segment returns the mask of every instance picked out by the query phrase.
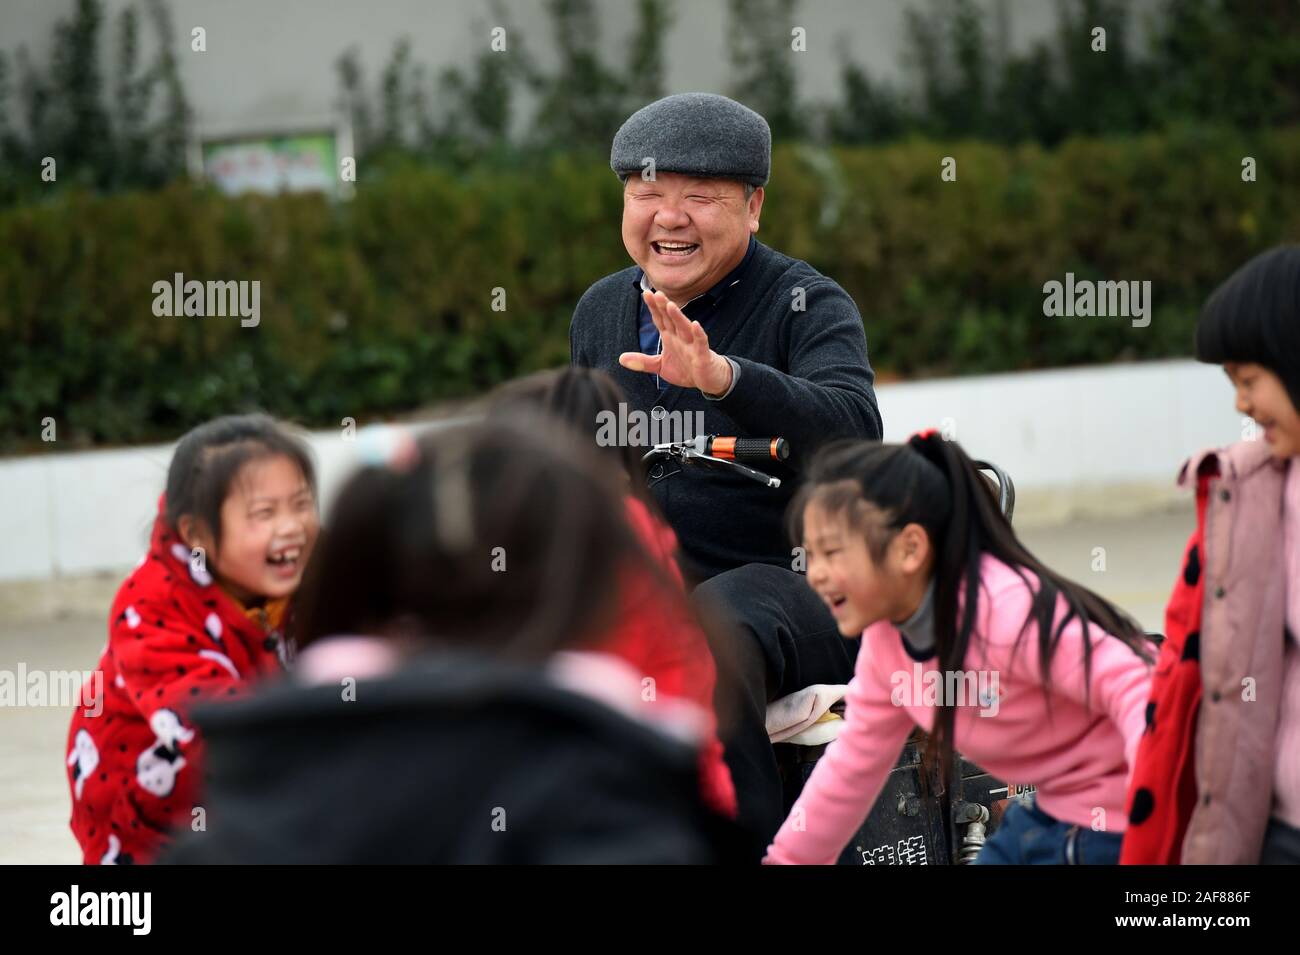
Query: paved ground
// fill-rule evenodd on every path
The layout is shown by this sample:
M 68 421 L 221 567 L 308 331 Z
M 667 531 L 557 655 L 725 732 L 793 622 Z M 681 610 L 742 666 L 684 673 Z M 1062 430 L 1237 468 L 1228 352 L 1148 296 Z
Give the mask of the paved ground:
M 82 857 L 67 825 L 70 809 L 70 796 L 66 780 L 65 747 L 71 709 L 57 706 L 12 708 L 0 706 L 0 863 L 78 863 Z M 10 625 L 0 620 L 0 670 L 16 671 L 21 662 L 29 672 L 39 669 L 86 670 L 93 668 L 106 639 L 106 607 L 103 620 L 79 617 L 47 622 Z
M 1046 565 L 1094 590 L 1129 611 L 1146 629 L 1164 632 L 1164 608 L 1179 571 L 1182 552 L 1195 525 L 1194 511 L 1190 499 L 1186 507 L 1164 513 L 1124 519 L 1098 520 L 1021 531 L 1025 543 Z M 1105 570 L 1094 570 L 1096 548 L 1104 548 Z
M 1022 531 L 1026 544 L 1049 565 L 1123 605 L 1148 629 L 1163 630 L 1163 606 L 1178 570 L 1179 557 L 1194 520 L 1190 506 L 1184 510 L 1123 520 L 1081 522 Z M 81 859 L 68 829 L 69 799 L 64 758 L 69 709 L 61 707 L 0 707 L 0 863 L 74 863 Z M 36 623 L 0 625 L 0 670 L 16 671 L 21 661 L 29 669 L 88 669 L 93 665 L 106 637 L 103 618 L 82 616 Z M 1104 548 L 1105 570 L 1094 570 L 1095 548 Z

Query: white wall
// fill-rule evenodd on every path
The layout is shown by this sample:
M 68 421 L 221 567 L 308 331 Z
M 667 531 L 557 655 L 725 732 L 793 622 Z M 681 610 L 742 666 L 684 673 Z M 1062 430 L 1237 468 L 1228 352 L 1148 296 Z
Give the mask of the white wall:
M 1234 409 L 1233 389 L 1220 367 L 1188 361 L 1169 361 L 938 380 L 885 386 L 878 389 L 887 441 L 902 441 L 919 427 L 942 427 L 943 419 L 951 419 L 952 434 L 972 455 L 988 457 L 1009 471 L 1018 489 L 1073 489 L 1130 483 L 1173 483 L 1182 460 L 1201 447 L 1226 445 L 1243 438 L 1243 419 Z
M 897 441 L 922 428 L 948 426 L 971 454 L 995 461 L 1010 473 L 1019 491 L 1131 495 L 1135 484 L 1170 488 L 1181 460 L 1201 447 L 1227 444 L 1242 438 L 1242 419 L 1233 409 L 1232 391 L 1220 368 L 1186 361 L 1175 361 L 952 379 L 880 386 L 878 393 L 887 440 Z M 69 577 L 130 567 L 143 554 L 172 449 L 170 445 L 96 452 L 56 453 L 0 460 L 0 582 Z M 321 432 L 310 437 L 320 471 L 322 498 L 327 503 L 355 460 L 356 444 L 344 442 L 337 432 Z
M 130 567 L 145 553 L 174 444 L 116 450 L 49 454 L 0 460 L 0 581 L 74 576 Z M 349 469 L 353 449 L 332 432 L 313 434 L 309 440 L 319 468 L 321 489 L 326 501 Z
M 400 36 L 411 37 L 413 61 L 425 64 L 434 77 L 444 66 L 466 65 L 489 40 L 489 29 L 499 23 L 487 0 L 230 0 L 168 0 L 176 33 L 178 65 L 200 129 L 228 130 L 331 115 L 339 91 L 334 63 L 347 47 L 356 45 L 372 91 Z M 866 67 L 874 79 L 903 80 L 901 58 L 908 7 L 928 9 L 928 0 L 802 0 L 791 22 L 807 30 L 807 49 L 793 61 L 802 98 L 822 103 L 840 98 L 841 43 L 848 58 Z M 728 57 L 729 19 L 725 0 L 677 0 L 665 48 L 665 93 L 699 90 L 726 92 L 731 79 Z M 75 0 L 4 0 L 0 5 L 0 49 L 12 51 L 25 44 L 39 64 L 46 64 L 53 24 L 73 11 Z M 553 29 L 542 0 L 504 0 L 502 5 L 519 41 L 545 70 L 556 62 Z M 1044 0 L 1007 0 L 1006 44 L 1017 49 L 1052 33 L 1056 22 L 1057 6 Z M 636 20 L 634 0 L 601 0 L 597 5 L 601 31 L 599 47 L 607 63 L 619 69 Z M 105 64 L 113 63 L 117 19 L 122 9 L 139 0 L 106 0 Z M 190 31 L 198 25 L 206 30 L 207 51 L 198 54 L 190 49 Z M 152 27 L 142 22 L 143 62 L 152 57 Z

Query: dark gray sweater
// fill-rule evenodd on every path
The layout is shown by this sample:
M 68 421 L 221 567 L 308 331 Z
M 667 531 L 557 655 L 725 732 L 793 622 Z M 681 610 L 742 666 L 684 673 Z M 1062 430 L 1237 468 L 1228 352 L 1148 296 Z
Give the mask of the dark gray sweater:
M 654 375 L 623 369 L 617 362 L 621 352 L 638 351 L 639 270 L 634 266 L 596 281 L 579 300 L 570 327 L 571 363 L 599 369 L 611 374 L 627 393 L 629 408 L 648 413 L 657 405 L 669 412 L 704 412 L 705 434 L 787 438 L 795 469 L 824 441 L 844 437 L 879 439 L 882 433 L 862 319 L 852 299 L 840 286 L 808 265 L 759 244 L 736 285 L 728 289 L 707 326 L 712 350 L 736 361 L 741 372 L 729 396 L 716 401 L 705 399 L 699 390 L 668 386 L 656 392 Z M 783 479 L 776 491 L 739 476 L 695 469 L 683 474 L 671 467 L 651 484 L 656 498 L 679 539 L 688 575 L 700 580 L 752 561 L 791 567 L 793 547 L 782 526 L 786 507 L 798 484 L 794 470 L 775 466 L 759 468 Z M 803 288 L 804 309 L 796 312 L 795 289 Z

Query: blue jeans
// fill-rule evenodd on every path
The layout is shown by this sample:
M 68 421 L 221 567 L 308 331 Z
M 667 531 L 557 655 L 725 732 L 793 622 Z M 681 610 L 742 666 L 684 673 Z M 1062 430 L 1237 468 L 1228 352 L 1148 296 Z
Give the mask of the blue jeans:
M 1291 865 L 1300 864 L 1300 830 L 1292 827 L 1273 817 L 1268 824 L 1260 863 L 1267 865 Z
M 999 827 L 987 841 L 976 859 L 974 864 L 1039 864 L 1043 865 L 1062 864 L 1118 864 L 1123 834 L 1097 831 L 1057 820 L 1039 809 L 1035 797 L 1031 796 L 1026 800 L 1017 801 L 1008 808 Z

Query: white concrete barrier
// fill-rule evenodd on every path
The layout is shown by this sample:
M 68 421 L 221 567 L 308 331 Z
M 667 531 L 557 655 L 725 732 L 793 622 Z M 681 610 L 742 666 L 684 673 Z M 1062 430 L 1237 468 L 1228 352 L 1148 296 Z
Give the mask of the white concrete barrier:
M 926 426 L 950 431 L 973 455 L 995 461 L 1012 475 L 1022 502 L 1040 492 L 1050 496 L 1091 494 L 1105 502 L 1142 487 L 1170 490 L 1180 460 L 1201 447 L 1230 443 L 1242 437 L 1242 419 L 1233 409 L 1232 390 L 1221 369 L 1186 360 L 887 384 L 877 389 L 887 440 L 897 441 Z M 0 582 L 44 581 L 120 571 L 133 565 L 144 552 L 173 444 L 117 450 L 43 454 L 0 460 Z M 355 461 L 355 444 L 343 440 L 338 432 L 317 432 L 309 438 L 319 466 L 322 500 L 327 503 Z
M 1243 439 L 1243 419 L 1234 409 L 1233 387 L 1220 367 L 1189 361 L 1156 362 L 947 379 L 882 386 L 878 390 L 886 441 L 901 441 L 919 428 L 950 426 L 950 434 L 974 456 L 992 459 L 1011 474 L 1019 490 L 1062 490 L 1148 482 L 1172 484 L 1182 460 L 1202 447 L 1224 445 Z
M 0 460 L 0 541 L 0 581 L 76 576 L 131 567 L 145 551 L 175 443 L 123 449 L 47 454 Z M 322 499 L 329 500 L 339 481 L 348 473 L 354 463 L 354 447 L 336 432 L 315 432 L 307 438 L 317 464 Z

